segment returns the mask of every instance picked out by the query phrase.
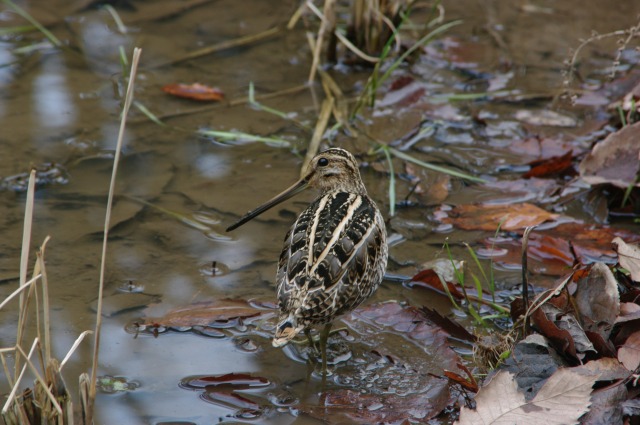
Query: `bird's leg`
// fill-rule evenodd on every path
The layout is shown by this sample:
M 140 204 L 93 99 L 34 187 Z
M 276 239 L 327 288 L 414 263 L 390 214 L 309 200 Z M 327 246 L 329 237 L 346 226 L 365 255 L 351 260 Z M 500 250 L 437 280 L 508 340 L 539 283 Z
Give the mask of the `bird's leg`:
M 320 346 L 322 362 L 322 372 L 324 378 L 327 374 L 327 343 L 329 335 L 331 330 L 332 324 L 328 322 L 325 326 L 320 335 Z
M 306 336 L 307 336 L 310 348 L 315 352 L 317 353 L 317 348 L 314 340 L 311 334 L 311 330 L 310 328 L 306 328 L 304 331 Z

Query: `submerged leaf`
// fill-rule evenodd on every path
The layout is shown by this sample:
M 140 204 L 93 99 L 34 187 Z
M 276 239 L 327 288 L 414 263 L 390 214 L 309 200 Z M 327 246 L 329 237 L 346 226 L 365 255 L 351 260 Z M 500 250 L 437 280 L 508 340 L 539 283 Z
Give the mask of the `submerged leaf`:
M 224 327 L 225 323 L 239 321 L 274 314 L 271 310 L 260 309 L 245 301 L 241 300 L 222 299 L 208 302 L 200 302 L 184 307 L 176 309 L 171 311 L 161 318 L 145 318 L 143 324 L 150 324 L 178 328 L 182 327 L 201 326 Z
M 573 156 L 572 151 L 568 151 L 567 153 L 561 156 L 556 156 L 543 160 L 535 161 L 530 164 L 532 168 L 522 176 L 525 178 L 538 177 L 546 177 L 555 175 L 571 173 L 572 174 L 576 174 L 572 167 L 573 163 L 572 162 Z
M 499 226 L 501 230 L 509 231 L 516 230 L 521 230 L 527 227 L 537 225 L 549 220 L 555 219 L 559 216 L 528 203 L 519 203 L 521 204 L 503 205 L 479 205 L 469 204 L 456 206 L 449 213 L 447 217 L 444 217 L 440 220 L 445 223 L 450 223 L 459 228 L 467 230 L 478 230 L 495 231 Z

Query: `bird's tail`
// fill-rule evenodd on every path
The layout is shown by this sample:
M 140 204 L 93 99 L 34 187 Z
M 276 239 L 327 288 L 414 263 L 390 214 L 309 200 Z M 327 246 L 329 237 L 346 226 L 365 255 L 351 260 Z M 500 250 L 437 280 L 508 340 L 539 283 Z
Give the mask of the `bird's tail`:
M 292 339 L 300 332 L 304 329 L 304 326 L 298 325 L 297 321 L 293 314 L 290 314 L 286 316 L 281 316 L 278 324 L 276 328 L 275 335 L 272 344 L 275 347 L 280 347 L 285 345 Z

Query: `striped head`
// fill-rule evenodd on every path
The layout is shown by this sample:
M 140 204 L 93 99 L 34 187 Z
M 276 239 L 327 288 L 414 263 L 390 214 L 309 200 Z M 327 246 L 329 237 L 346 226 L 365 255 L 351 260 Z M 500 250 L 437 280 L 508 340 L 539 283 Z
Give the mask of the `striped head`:
M 343 192 L 366 195 L 366 189 L 361 179 L 357 162 L 353 155 L 341 148 L 331 148 L 316 155 L 306 168 L 302 178 L 293 185 L 267 202 L 244 215 L 235 223 L 227 228 L 227 231 L 231 231 L 280 203 L 294 196 L 309 187 L 317 189 L 323 194 L 331 192 Z
M 305 171 L 303 179 L 308 182 L 308 186 L 319 190 L 323 193 L 337 191 L 366 195 L 366 189 L 361 179 L 357 162 L 353 155 L 344 149 L 338 148 L 331 148 L 316 155 L 310 162 Z

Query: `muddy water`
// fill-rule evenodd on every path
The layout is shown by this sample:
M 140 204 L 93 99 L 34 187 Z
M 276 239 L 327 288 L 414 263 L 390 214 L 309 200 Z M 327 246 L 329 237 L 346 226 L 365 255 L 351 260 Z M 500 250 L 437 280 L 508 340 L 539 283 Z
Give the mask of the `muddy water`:
M 100 355 L 100 374 L 123 377 L 136 389 L 110 394 L 102 391 L 97 400 L 97 423 L 137 424 L 170 421 L 213 422 L 221 418 L 229 422 L 235 410 L 200 400 L 198 393 L 178 388 L 181 380 L 192 375 L 249 372 L 269 379 L 273 386 L 254 395 L 263 404 L 272 406 L 259 423 L 316 423 L 287 406 L 286 400 L 315 403 L 321 383 L 309 377 L 306 364 L 294 361 L 292 352 L 270 348 L 267 327 L 251 336 L 257 351 L 240 348 L 232 337 L 214 338 L 178 332 L 136 338 L 124 329 L 141 316 L 155 317 L 193 302 L 227 298 L 273 300 L 275 263 L 287 225 L 314 195 L 305 194 L 228 235 L 223 229 L 241 214 L 296 180 L 309 133 L 269 114 L 243 106 L 220 105 L 205 112 L 166 118 L 167 128 L 151 123 L 136 109 L 128 127 L 115 204 L 107 266 L 106 311 Z M 124 85 L 118 48 L 129 54 L 135 45 L 144 48 L 135 98 L 160 117 L 195 108 L 201 105 L 167 96 L 160 89 L 164 84 L 198 82 L 223 88 L 229 100 L 245 97 L 250 81 L 262 95 L 304 84 L 309 70 L 309 51 L 302 28 L 260 42 L 170 66 L 156 66 L 201 47 L 264 30 L 287 21 L 297 2 L 218 1 L 176 14 L 162 13 L 176 8 L 173 2 L 133 2 L 117 9 L 128 29 L 120 33 L 108 11 L 60 2 L 22 4 L 37 18 L 52 25 L 53 33 L 77 49 L 69 51 L 42 46 L 27 54 L 17 52 L 41 40 L 40 35 L 5 35 L 0 44 L 0 177 L 26 172 L 31 165 L 60 164 L 69 174 L 37 190 L 33 240 L 35 246 L 51 235 L 46 254 L 48 278 L 51 285 L 54 353 L 61 358 L 79 333 L 93 326 L 105 201 Z M 435 56 L 425 56 L 411 66 L 432 95 L 485 91 L 487 80 L 519 93 L 552 97 L 561 85 L 563 64 L 570 49 L 594 30 L 602 33 L 631 26 L 638 11 L 637 1 L 620 1 L 610 8 L 595 0 L 516 4 L 509 1 L 444 3 L 447 19 L 464 19 L 450 34 L 449 43 L 458 43 L 455 68 L 446 66 Z M 525 134 L 524 125 L 513 118 L 517 109 L 542 109 L 546 102 L 484 104 L 459 102 L 416 111 L 389 102 L 371 116 L 371 129 L 381 141 L 397 141 L 417 126 L 426 112 L 445 122 L 433 135 L 420 140 L 414 153 L 425 160 L 441 161 L 490 179 L 497 178 L 501 167 L 525 162 L 504 147 Z M 421 199 L 421 206 L 399 208 L 388 229 L 396 242 L 391 251 L 390 273 L 413 275 L 420 263 L 443 255 L 442 242 L 448 236 L 457 257 L 466 255 L 456 242 L 473 242 L 487 235 L 435 231 L 430 204 L 487 201 L 499 196 L 454 180 L 445 200 Z M 0 295 L 9 294 L 17 285 L 24 193 L 7 190 L 0 192 Z M 318 87 L 264 101 L 271 107 L 295 114 L 299 122 L 315 125 Z M 226 145 L 194 135 L 201 128 L 280 136 L 289 140 L 292 148 L 277 148 L 258 143 Z M 444 297 L 388 282 L 376 293 L 373 302 L 394 299 L 449 312 Z M 581 75 L 597 87 L 612 59 L 614 42 L 587 49 Z M 388 212 L 388 180 L 380 167 L 366 167 L 361 171 L 372 196 Z M 88 370 L 92 344 L 83 343 L 64 371 L 71 389 L 79 373 Z M 333 74 L 348 95 L 353 93 L 367 75 L 336 70 Z M 5 346 L 13 343 L 16 311 L 4 311 L 0 327 L 0 339 Z M 335 143 L 363 153 L 368 142 L 338 136 Z M 21 25 L 22 21 L 2 5 L 0 27 Z M 519 271 L 497 273 L 498 283 L 507 286 L 517 282 Z M 200 230 L 186 225 L 167 211 L 197 220 L 206 226 Z M 408 196 L 413 183 L 398 181 L 398 199 Z M 471 116 L 481 116 L 488 124 L 482 132 L 475 127 Z M 571 134 L 572 130 L 549 128 L 548 133 Z M 424 172 L 425 181 L 437 181 L 437 175 Z M 126 293 L 130 284 L 141 294 Z M 480 78 L 481 73 L 491 73 L 493 78 Z M 396 172 L 405 166 L 397 161 Z

